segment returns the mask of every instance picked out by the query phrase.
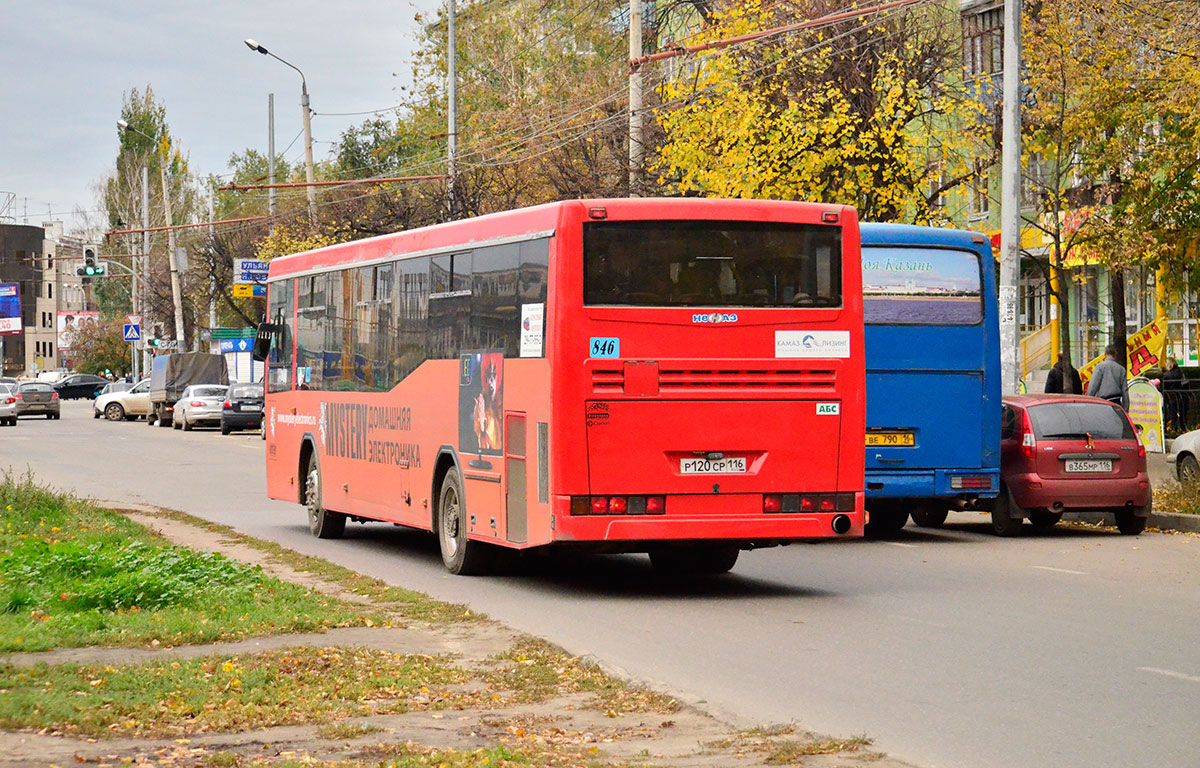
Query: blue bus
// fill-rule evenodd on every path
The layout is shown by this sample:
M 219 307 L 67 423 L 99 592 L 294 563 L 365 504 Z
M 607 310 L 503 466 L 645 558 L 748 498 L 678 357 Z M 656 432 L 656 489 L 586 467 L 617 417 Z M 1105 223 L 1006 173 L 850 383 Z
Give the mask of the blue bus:
M 959 230 L 894 224 L 861 224 L 866 366 L 866 492 L 869 520 L 867 535 L 884 536 L 899 532 L 910 516 L 920 526 L 939 527 L 952 509 L 986 505 L 999 491 L 1001 399 L 998 318 L 995 267 L 989 240 L 982 234 Z

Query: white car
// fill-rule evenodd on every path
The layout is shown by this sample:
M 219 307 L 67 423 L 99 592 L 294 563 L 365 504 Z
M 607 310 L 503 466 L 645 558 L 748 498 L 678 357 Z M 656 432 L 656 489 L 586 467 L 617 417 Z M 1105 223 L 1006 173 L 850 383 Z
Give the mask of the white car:
M 17 423 L 17 398 L 14 396 L 16 388 L 16 384 L 8 384 L 0 383 L 0 426 L 15 426 Z
M 150 408 L 149 395 L 150 379 L 144 379 L 127 391 L 113 392 L 99 396 L 94 402 L 93 409 L 95 419 L 102 415 L 110 421 L 134 420 L 139 417 L 148 415 Z
M 173 424 L 174 428 L 189 431 L 195 426 L 202 424 L 220 426 L 223 405 L 229 387 L 224 385 L 203 384 L 188 386 L 174 406 Z
M 1176 475 L 1182 485 L 1200 484 L 1200 428 L 1183 434 L 1175 438 L 1172 444 L 1171 451 L 1166 457 L 1168 462 L 1175 464 Z

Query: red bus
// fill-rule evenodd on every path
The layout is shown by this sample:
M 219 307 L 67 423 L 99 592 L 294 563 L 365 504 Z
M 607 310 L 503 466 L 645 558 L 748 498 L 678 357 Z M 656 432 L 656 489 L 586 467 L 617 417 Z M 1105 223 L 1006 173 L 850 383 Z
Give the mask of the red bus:
M 268 359 L 265 428 L 268 494 L 306 505 L 313 535 L 336 539 L 349 521 L 384 521 L 436 532 L 445 564 L 454 573 L 486 572 L 498 548 L 577 547 L 603 552 L 647 552 L 660 573 L 722 573 L 732 568 L 741 550 L 820 538 L 861 536 L 864 519 L 864 373 L 860 243 L 856 212 L 848 207 L 789 202 L 698 199 L 607 199 L 560 202 L 371 238 L 278 258 L 269 265 L 269 312 L 255 351 Z

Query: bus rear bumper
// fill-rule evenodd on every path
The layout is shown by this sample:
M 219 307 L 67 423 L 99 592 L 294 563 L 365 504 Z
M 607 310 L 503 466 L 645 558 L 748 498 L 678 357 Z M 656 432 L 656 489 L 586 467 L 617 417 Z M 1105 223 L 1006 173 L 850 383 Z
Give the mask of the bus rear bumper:
M 999 469 L 987 469 L 919 470 L 867 470 L 865 474 L 867 498 L 942 498 L 951 499 L 968 497 L 983 498 L 994 498 L 999 491 Z
M 743 512 L 747 501 L 752 501 L 757 509 L 762 508 L 762 494 L 722 495 L 720 499 L 726 510 L 707 514 L 697 514 L 693 509 L 679 514 L 671 514 L 673 496 L 667 496 L 667 513 L 663 515 L 571 515 L 570 497 L 556 497 L 555 502 L 555 540 L 562 542 L 622 542 L 645 541 L 718 540 L 736 541 L 748 547 L 759 541 L 767 545 L 806 540 L 862 537 L 865 519 L 863 495 L 858 492 L 854 511 L 792 514 Z M 834 520 L 840 516 L 850 524 L 843 534 L 835 531 Z

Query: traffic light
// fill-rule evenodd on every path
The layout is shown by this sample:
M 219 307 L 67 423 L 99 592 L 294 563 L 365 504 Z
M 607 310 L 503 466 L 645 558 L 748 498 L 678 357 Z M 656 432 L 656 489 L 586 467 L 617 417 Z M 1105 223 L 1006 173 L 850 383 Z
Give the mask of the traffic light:
M 83 266 L 77 268 L 77 275 L 83 277 L 85 284 L 89 282 L 91 277 L 102 277 L 106 275 L 106 264 L 97 261 L 94 248 L 84 248 L 84 262 Z

